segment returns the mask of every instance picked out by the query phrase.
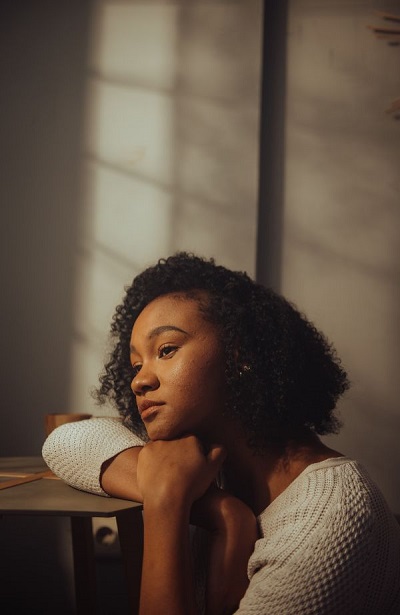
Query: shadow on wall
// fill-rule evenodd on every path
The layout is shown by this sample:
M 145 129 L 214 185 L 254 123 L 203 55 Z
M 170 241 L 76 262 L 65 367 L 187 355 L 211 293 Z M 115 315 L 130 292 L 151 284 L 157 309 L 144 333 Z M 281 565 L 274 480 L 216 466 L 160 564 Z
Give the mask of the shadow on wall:
M 341 405 L 344 427 L 339 436 L 328 440 L 332 446 L 363 462 L 380 486 L 394 512 L 400 511 L 398 467 L 400 459 L 395 436 L 400 430 L 398 370 L 400 342 L 399 237 L 400 225 L 398 160 L 399 154 L 400 124 L 385 113 L 387 101 L 393 98 L 398 87 L 399 50 L 376 40 L 366 26 L 374 19 L 368 2 L 353 5 L 331 2 L 309 2 L 297 0 L 294 4 L 290 22 L 285 214 L 284 226 L 283 291 L 298 304 L 335 344 L 352 381 L 352 388 Z
M 182 6 L 179 17 L 178 64 L 175 101 L 176 153 L 174 170 L 176 195 L 174 234 L 171 238 L 171 250 L 190 249 L 208 255 L 217 257 L 229 266 L 254 271 L 255 257 L 258 139 L 258 122 L 261 19 L 261 2 L 238 2 L 227 9 L 222 2 L 211 9 L 194 3 L 189 7 Z
M 255 258 L 257 203 L 258 111 L 261 20 L 261 2 L 257 0 L 233 3 L 145 3 L 136 1 L 116 3 L 99 0 L 93 5 L 88 66 L 83 168 L 84 182 L 84 216 L 78 254 L 77 279 L 77 297 L 72 357 L 73 367 L 70 406 L 96 414 L 112 414 L 115 410 L 95 407 L 87 392 L 97 382 L 107 348 L 105 343 L 112 315 L 126 285 L 141 270 L 161 257 L 183 249 L 214 257 L 224 265 L 254 272 Z
M 36 2 L 3 0 L 0 10 L 0 46 L 2 94 L 1 108 L 2 142 L 0 167 L 2 198 L 0 234 L 2 279 L 1 308 L 2 342 L 0 451 L 2 456 L 39 454 L 44 437 L 43 414 L 51 412 L 62 412 L 68 403 L 69 395 L 76 242 L 81 215 L 80 168 L 84 94 L 90 2 L 71 3 L 67 1 L 40 0 Z
M 226 3 L 111 2 L 107 0 L 14 2 L 1 2 L 1 64 L 3 89 L 2 112 L 3 133 L 1 166 L 3 198 L 1 234 L 3 279 L 2 306 L 2 426 L 0 438 L 1 455 L 39 454 L 43 440 L 43 415 L 52 412 L 101 412 L 90 399 L 90 388 L 96 384 L 103 363 L 110 320 L 124 287 L 141 268 L 176 250 L 185 249 L 216 258 L 222 264 L 254 273 L 257 205 L 258 109 L 261 18 L 261 0 Z
M 0 5 L 0 42 L 2 147 L 0 169 L 3 194 L 0 244 L 2 248 L 2 358 L 0 456 L 39 455 L 44 438 L 44 414 L 56 412 L 91 412 L 89 389 L 96 383 L 103 359 L 110 318 L 125 286 L 141 268 L 174 250 L 187 249 L 214 256 L 223 264 L 254 272 L 256 215 L 260 0 L 201 2 L 185 3 L 97 0 L 19 0 L 3 0 Z M 21 611 L 70 613 L 72 592 L 68 526 L 64 523 L 4 518 L 0 532 L 1 548 L 8 566 L 3 575 L 12 613 L 20 606 Z M 105 561 L 101 591 L 108 592 L 106 581 L 115 577 Z M 25 578 L 23 594 L 14 580 Z

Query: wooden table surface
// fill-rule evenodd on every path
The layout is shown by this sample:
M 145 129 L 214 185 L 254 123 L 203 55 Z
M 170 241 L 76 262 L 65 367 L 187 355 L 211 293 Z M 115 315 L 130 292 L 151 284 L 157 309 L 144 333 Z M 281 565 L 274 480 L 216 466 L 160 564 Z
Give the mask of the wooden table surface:
M 43 479 L 0 490 L 0 512 L 7 514 L 32 514 L 68 516 L 112 517 L 125 510 L 141 507 L 141 503 L 115 498 L 101 497 L 74 489 L 58 479 L 50 478 Z M 0 458 L 0 484 L 14 477 L 21 477 L 46 470 L 47 466 L 40 457 Z
M 137 613 L 140 587 L 141 563 L 143 544 L 143 526 L 141 514 L 142 504 L 135 502 L 112 497 L 102 497 L 77 490 L 69 486 L 53 476 L 0 489 L 0 515 L 20 516 L 27 515 L 70 517 L 71 521 L 74 558 L 74 571 L 77 607 L 77 614 L 89 615 L 96 612 L 96 582 L 94 568 L 94 558 L 92 528 L 92 517 L 116 517 L 118 528 L 121 550 L 127 577 L 132 613 Z M 49 470 L 41 457 L 8 457 L 0 459 L 0 486 L 8 481 L 33 475 L 37 472 Z

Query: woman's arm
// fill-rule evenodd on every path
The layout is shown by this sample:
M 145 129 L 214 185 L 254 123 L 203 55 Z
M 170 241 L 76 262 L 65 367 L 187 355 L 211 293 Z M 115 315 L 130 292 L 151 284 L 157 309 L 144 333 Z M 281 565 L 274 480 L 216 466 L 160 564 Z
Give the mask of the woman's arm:
M 136 447 L 127 449 L 119 453 L 114 457 L 108 460 L 102 464 L 100 476 L 100 483 L 105 492 L 112 496 L 140 502 L 143 500 L 137 484 L 137 466 L 138 456 L 143 447 L 136 446 Z
M 190 513 L 190 523 L 208 531 L 211 535 L 210 554 L 207 573 L 206 604 L 207 615 L 217 615 L 235 612 L 248 586 L 247 565 L 258 536 L 257 522 L 253 512 L 240 500 L 213 484 L 202 497 L 193 503 Z M 155 541 L 156 547 L 155 557 L 159 557 L 161 544 L 164 552 L 169 552 L 171 547 L 163 542 L 174 537 L 175 531 L 182 532 L 183 539 L 181 544 L 173 542 L 172 547 L 177 547 L 186 570 L 191 566 L 187 538 L 188 526 L 187 513 L 178 500 L 169 497 L 165 512 L 151 514 L 149 501 L 144 512 L 148 521 L 145 525 L 146 531 L 153 539 L 159 531 L 161 538 Z M 137 447 L 126 450 L 104 464 L 105 468 L 102 477 L 102 486 L 107 493 L 124 498 L 142 501 L 142 495 L 137 484 L 136 474 L 138 458 L 141 448 Z M 168 513 L 172 517 L 172 521 L 178 525 L 174 532 L 170 532 L 170 520 L 164 516 Z M 193 592 L 192 581 L 188 579 L 187 583 Z M 149 567 L 154 570 L 153 562 Z M 178 507 L 175 512 L 174 505 Z
M 110 495 L 138 501 L 143 501 L 136 477 L 138 457 L 143 445 L 141 440 L 120 423 L 119 419 L 100 417 L 61 426 L 51 433 L 43 447 L 43 457 L 51 469 L 66 482 L 77 488 L 102 495 Z M 252 550 L 255 537 L 255 520 L 252 514 L 243 503 L 226 493 L 216 488 L 208 491 L 206 496 L 197 501 L 191 512 L 190 522 L 194 525 L 199 525 L 210 532 L 212 537 L 211 546 L 210 573 L 208 579 L 207 603 L 209 614 L 231 612 L 248 585 L 246 572 L 248 555 Z M 185 518 L 183 524 L 185 533 L 189 526 Z M 150 515 L 150 501 L 146 510 Z M 165 532 L 158 524 L 157 529 Z M 146 526 L 149 530 L 151 520 Z M 186 546 L 186 534 L 183 542 Z M 173 514 L 175 521 L 178 515 Z M 182 553 L 188 548 L 184 547 Z M 173 513 L 170 505 L 169 510 Z
M 193 502 L 201 497 L 206 491 L 218 472 L 224 457 L 221 447 L 213 447 L 206 457 L 198 440 L 193 436 L 186 436 L 179 440 L 149 442 L 139 454 L 137 471 L 138 487 L 143 497 L 144 537 L 144 546 L 140 606 L 140 615 L 194 615 L 196 611 L 193 577 L 190 553 L 189 528 L 190 513 Z
M 108 494 L 136 500 L 138 495 L 135 484 L 136 474 L 136 460 L 139 449 L 144 442 L 124 426 L 118 418 L 104 417 L 99 417 L 63 425 L 54 430 L 48 437 L 43 445 L 42 454 L 45 461 L 52 471 L 70 485 L 79 489 L 104 496 Z M 126 473 L 120 471 L 125 467 Z M 119 458 L 123 452 L 123 458 Z M 129 485 L 130 480 L 134 481 Z
M 192 508 L 191 520 L 195 524 L 205 528 L 211 533 L 211 539 L 208 568 L 206 594 L 206 615 L 217 615 L 234 613 L 237 609 L 240 601 L 247 589 L 249 582 L 247 571 L 248 561 L 253 551 L 258 535 L 257 521 L 252 511 L 240 500 L 223 490 L 212 485 L 203 497 L 196 501 Z

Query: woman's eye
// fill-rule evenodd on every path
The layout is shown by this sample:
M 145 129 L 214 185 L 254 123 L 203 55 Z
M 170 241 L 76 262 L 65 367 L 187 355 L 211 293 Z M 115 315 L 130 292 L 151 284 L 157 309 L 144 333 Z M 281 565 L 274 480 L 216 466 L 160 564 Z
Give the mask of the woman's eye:
M 164 358 L 170 356 L 172 356 L 174 354 L 178 347 L 176 346 L 171 345 L 167 345 L 162 347 L 161 347 L 159 351 L 159 358 Z
M 139 364 L 135 364 L 137 365 L 133 365 L 132 368 L 133 378 L 135 378 L 138 374 L 141 368 L 141 365 Z

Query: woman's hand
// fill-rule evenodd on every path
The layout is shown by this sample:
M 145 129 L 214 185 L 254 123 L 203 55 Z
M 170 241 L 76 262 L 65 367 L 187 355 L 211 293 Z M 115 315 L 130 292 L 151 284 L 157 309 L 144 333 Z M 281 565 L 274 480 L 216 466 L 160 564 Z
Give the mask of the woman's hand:
M 149 500 L 154 504 L 171 501 L 186 505 L 190 509 L 192 503 L 204 494 L 217 475 L 225 457 L 224 449 L 216 444 L 206 454 L 200 442 L 195 436 L 189 435 L 176 440 L 166 441 L 152 441 L 145 445 L 139 454 L 137 466 L 137 482 L 144 503 Z
M 193 615 L 197 612 L 194 600 L 193 579 L 189 534 L 190 510 L 193 502 L 204 494 L 217 474 L 225 455 L 221 447 L 212 447 L 209 453 L 205 454 L 198 439 L 193 436 L 187 436 L 178 440 L 164 441 L 152 441 L 145 445 L 139 454 L 137 466 L 137 479 L 138 487 L 143 499 L 144 541 L 144 552 L 141 588 L 140 615 L 153 615 L 161 612 L 173 615 Z

